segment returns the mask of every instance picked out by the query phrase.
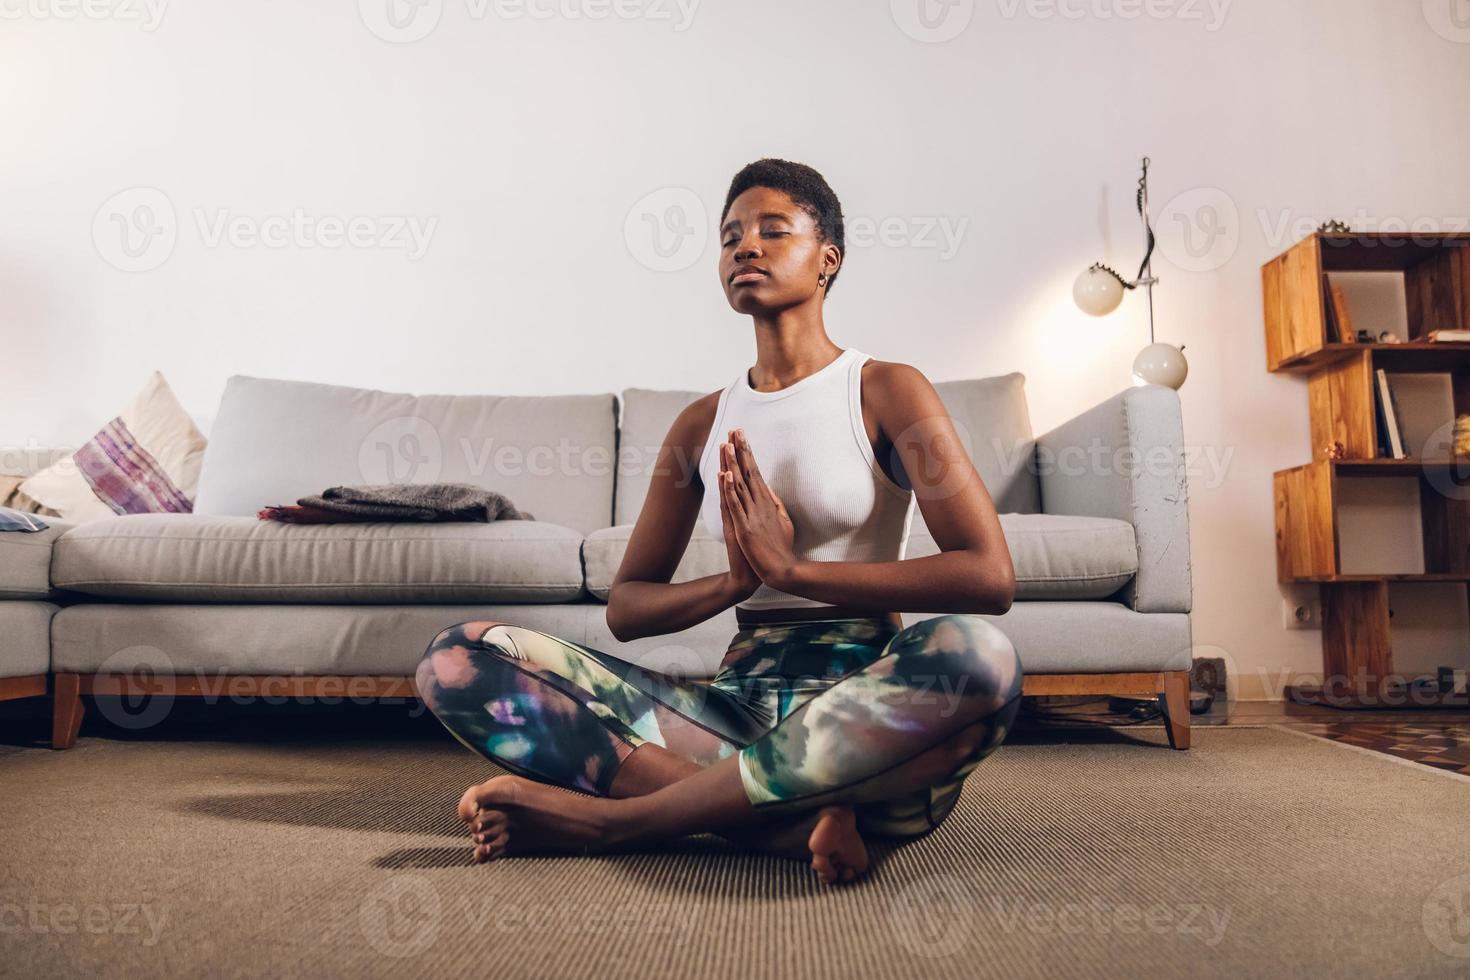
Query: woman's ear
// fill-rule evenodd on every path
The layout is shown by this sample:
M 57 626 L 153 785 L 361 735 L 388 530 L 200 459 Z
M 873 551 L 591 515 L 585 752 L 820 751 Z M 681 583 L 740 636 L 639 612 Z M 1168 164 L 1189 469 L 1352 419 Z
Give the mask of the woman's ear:
M 835 245 L 829 243 L 824 247 L 821 270 L 829 279 L 839 271 L 843 258 L 841 250 Z

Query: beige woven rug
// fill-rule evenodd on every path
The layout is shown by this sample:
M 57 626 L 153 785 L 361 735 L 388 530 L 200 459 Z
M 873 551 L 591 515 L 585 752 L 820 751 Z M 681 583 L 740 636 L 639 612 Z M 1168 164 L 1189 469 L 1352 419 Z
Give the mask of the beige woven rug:
M 1169 752 L 1158 729 L 1005 746 L 972 776 L 961 806 L 939 833 L 885 854 L 868 881 L 841 889 L 823 888 L 799 864 L 734 852 L 713 839 L 692 840 L 665 854 L 525 859 L 474 867 L 449 809 L 464 787 L 489 773 L 483 763 L 447 740 L 258 744 L 83 739 L 73 751 L 7 750 L 0 759 L 0 974 L 7 976 L 321 976 L 822 977 L 841 978 L 1189 976 L 1464 976 L 1470 961 L 1470 781 L 1280 729 L 1197 729 L 1192 752 Z

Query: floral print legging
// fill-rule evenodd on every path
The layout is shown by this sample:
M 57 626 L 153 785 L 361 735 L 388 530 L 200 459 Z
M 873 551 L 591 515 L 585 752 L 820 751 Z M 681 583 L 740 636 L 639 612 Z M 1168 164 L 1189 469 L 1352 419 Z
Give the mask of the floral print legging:
M 418 692 L 432 712 L 465 745 L 514 773 L 569 789 L 605 796 L 620 765 L 640 745 L 651 742 L 704 766 L 736 753 L 743 788 L 754 807 L 780 812 L 838 803 L 852 804 L 865 833 L 914 837 L 938 826 L 953 807 L 965 777 L 1001 743 L 1019 708 L 1022 673 L 1014 648 L 999 629 L 976 615 L 943 615 L 900 628 L 880 617 L 766 623 L 738 629 L 713 680 L 689 680 L 648 671 L 599 651 L 529 628 L 494 622 L 468 622 L 446 628 L 431 642 L 416 673 Z

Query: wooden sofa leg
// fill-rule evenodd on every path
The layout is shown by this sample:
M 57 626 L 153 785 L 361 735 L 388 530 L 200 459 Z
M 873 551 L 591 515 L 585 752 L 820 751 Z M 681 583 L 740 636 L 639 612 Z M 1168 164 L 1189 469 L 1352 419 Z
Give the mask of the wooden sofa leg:
M 1186 750 L 1190 748 L 1191 723 L 1190 718 L 1190 673 L 1186 671 L 1168 671 L 1163 674 L 1163 693 L 1162 697 L 1165 716 L 1165 724 L 1170 746 L 1177 750 Z
M 59 673 L 54 675 L 52 742 L 52 749 L 68 749 L 74 745 L 78 735 L 84 711 L 80 693 L 80 675 L 73 673 Z

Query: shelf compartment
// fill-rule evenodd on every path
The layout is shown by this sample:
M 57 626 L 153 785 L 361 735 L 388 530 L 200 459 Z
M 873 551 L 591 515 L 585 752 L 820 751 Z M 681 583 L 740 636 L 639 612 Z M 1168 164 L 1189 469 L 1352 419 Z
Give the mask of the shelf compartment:
M 1470 342 L 1445 342 L 1414 341 L 1395 344 L 1391 343 L 1358 344 L 1328 343 L 1285 357 L 1272 370 L 1278 373 L 1309 374 L 1343 361 L 1370 356 L 1373 367 L 1401 373 L 1439 371 L 1470 367 Z
M 1470 234 L 1393 235 L 1389 234 L 1318 235 L 1309 236 L 1262 267 L 1268 371 L 1302 373 L 1365 352 L 1390 359 L 1376 366 L 1399 370 L 1415 370 L 1416 358 L 1444 370 L 1442 356 L 1452 350 L 1470 364 L 1470 343 L 1438 344 L 1423 340 L 1429 328 L 1470 328 Z M 1331 272 L 1393 272 L 1402 273 L 1409 334 L 1404 344 L 1351 344 L 1329 340 L 1325 275 Z
M 1353 355 L 1318 367 L 1307 379 L 1310 435 L 1314 460 L 1330 460 L 1329 447 L 1339 443 L 1347 460 L 1373 460 L 1387 454 L 1387 446 L 1379 447 L 1375 412 L 1378 400 L 1375 371 L 1385 369 L 1399 396 L 1400 422 L 1409 452 L 1449 453 L 1455 416 L 1470 413 L 1470 344 L 1466 346 L 1464 363 L 1447 363 L 1443 351 L 1428 351 L 1418 370 L 1404 370 L 1401 359 L 1360 350 Z M 1439 389 L 1425 386 L 1433 374 L 1448 377 L 1448 400 L 1423 393 Z M 1470 477 L 1470 459 L 1465 460 L 1466 475 Z M 1437 355 L 1434 365 L 1427 358 Z M 1406 397 L 1416 391 L 1420 397 Z
M 1354 584 L 1398 582 L 1470 582 L 1470 490 L 1456 481 L 1467 461 L 1362 459 L 1358 460 L 1323 460 L 1273 474 L 1278 581 L 1282 583 L 1325 583 Z M 1378 481 L 1397 478 L 1417 480 L 1414 504 L 1418 518 L 1407 520 L 1418 532 L 1417 546 L 1422 552 L 1422 568 L 1411 571 L 1391 568 L 1376 572 L 1345 565 L 1342 535 L 1345 513 L 1353 506 L 1354 486 L 1346 481 Z M 1349 559 L 1363 548 L 1349 547 Z

